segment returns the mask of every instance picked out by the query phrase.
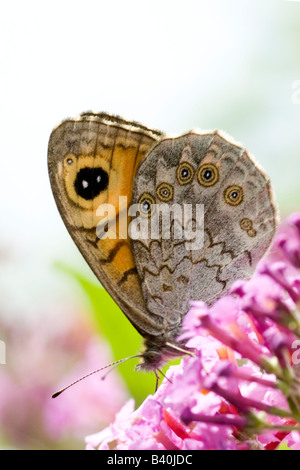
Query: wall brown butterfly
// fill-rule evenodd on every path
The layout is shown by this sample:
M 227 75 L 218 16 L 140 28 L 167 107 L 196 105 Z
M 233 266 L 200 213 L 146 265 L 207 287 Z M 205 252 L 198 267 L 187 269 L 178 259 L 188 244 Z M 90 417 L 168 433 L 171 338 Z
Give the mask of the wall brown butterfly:
M 48 159 L 50 180 L 57 207 L 70 234 L 80 251 L 101 283 L 145 340 L 145 350 L 142 355 L 141 369 L 156 370 L 171 356 L 181 355 L 187 351 L 177 338 L 181 331 L 182 320 L 189 308 L 190 300 L 202 300 L 210 304 L 226 293 L 234 280 L 251 276 L 258 262 L 270 245 L 277 226 L 277 212 L 269 179 L 245 149 L 220 131 L 203 131 L 193 130 L 182 135 L 171 137 L 163 133 L 109 114 L 87 112 L 74 119 L 67 119 L 54 129 L 49 140 Z M 202 232 L 201 244 L 192 246 L 179 230 L 179 236 L 174 236 L 175 230 L 183 228 L 182 207 L 202 206 L 202 218 L 199 227 L 193 211 L 189 221 L 193 227 L 192 233 Z M 151 226 L 155 213 L 162 214 L 160 208 L 180 210 L 168 213 L 171 230 L 169 237 L 165 237 L 160 214 Z M 140 230 L 144 236 L 129 236 L 130 226 Z M 155 228 L 155 237 L 147 230 L 150 226 Z M 130 212 L 132 207 L 138 207 L 136 212 Z M 138 227 L 142 219 L 144 228 Z

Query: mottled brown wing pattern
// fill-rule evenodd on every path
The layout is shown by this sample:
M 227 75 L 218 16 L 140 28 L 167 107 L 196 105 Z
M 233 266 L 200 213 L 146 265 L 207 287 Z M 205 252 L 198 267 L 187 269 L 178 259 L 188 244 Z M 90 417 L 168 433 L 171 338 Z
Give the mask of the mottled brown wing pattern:
M 253 271 L 257 263 L 270 244 L 276 230 L 277 216 L 269 179 L 244 149 L 219 131 L 205 132 L 192 131 L 184 135 L 174 138 L 165 138 L 155 145 L 140 166 L 135 179 L 133 202 L 137 204 L 143 202 L 146 197 L 155 204 L 203 204 L 204 212 L 204 241 L 202 249 L 187 250 L 183 240 L 164 240 L 161 231 L 159 240 L 148 239 L 132 241 L 136 265 L 141 280 L 143 295 L 150 315 L 159 319 L 163 329 L 170 342 L 174 341 L 170 332 L 177 331 L 188 308 L 191 299 L 201 299 L 210 304 L 226 293 L 235 279 L 249 277 Z

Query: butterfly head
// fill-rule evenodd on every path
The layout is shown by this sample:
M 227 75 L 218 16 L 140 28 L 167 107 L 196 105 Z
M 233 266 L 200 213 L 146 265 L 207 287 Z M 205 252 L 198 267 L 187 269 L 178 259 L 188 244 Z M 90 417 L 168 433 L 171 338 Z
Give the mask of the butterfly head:
M 161 338 L 154 337 L 154 338 L 145 340 L 145 351 L 141 354 L 142 362 L 136 366 L 136 370 L 153 371 L 159 370 L 166 362 L 172 358 L 184 355 L 189 355 L 193 356 L 193 350 L 186 348 L 185 344 L 174 340 L 174 338 L 170 339 L 170 341 L 166 341 L 166 338 Z

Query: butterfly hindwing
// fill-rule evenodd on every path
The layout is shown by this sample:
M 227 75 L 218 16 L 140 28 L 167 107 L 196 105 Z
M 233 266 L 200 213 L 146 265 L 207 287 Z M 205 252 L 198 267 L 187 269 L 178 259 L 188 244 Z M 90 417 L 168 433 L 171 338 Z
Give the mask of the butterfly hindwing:
M 229 139 L 219 132 L 202 132 L 192 131 L 184 135 L 173 138 L 166 137 L 154 146 L 140 166 L 135 179 L 133 202 L 137 204 L 152 202 L 156 211 L 164 205 L 178 205 L 183 209 L 185 205 L 203 206 L 199 213 L 198 228 L 202 231 L 203 237 L 198 239 L 203 245 L 187 243 L 185 237 L 173 238 L 172 230 L 176 224 L 183 226 L 184 218 L 174 211 L 170 218 L 170 227 L 169 240 L 162 224 L 162 218 L 159 224 L 159 235 L 155 240 L 152 235 L 132 241 L 136 264 L 142 286 L 143 294 L 150 315 L 163 317 L 166 331 L 176 328 L 188 310 L 190 299 L 200 299 L 210 304 L 226 293 L 235 279 L 249 277 L 252 273 L 257 263 L 270 244 L 275 232 L 277 217 L 269 180 L 243 147 Z M 197 220 L 192 220 L 196 231 Z M 151 230 L 149 221 L 149 235 Z

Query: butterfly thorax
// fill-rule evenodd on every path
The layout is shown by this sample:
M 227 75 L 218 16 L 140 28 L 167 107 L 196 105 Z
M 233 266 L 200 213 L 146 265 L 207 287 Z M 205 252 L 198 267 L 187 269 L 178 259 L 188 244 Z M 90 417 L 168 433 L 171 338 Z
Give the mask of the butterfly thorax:
M 168 334 L 167 336 L 147 338 L 144 343 L 146 349 L 142 354 L 142 362 L 136 366 L 136 370 L 142 370 L 149 371 L 156 370 L 163 366 L 166 362 L 172 358 L 176 357 L 181 356 L 185 353 L 192 353 L 192 350 L 186 347 L 184 342 L 176 341 L 177 334 Z

